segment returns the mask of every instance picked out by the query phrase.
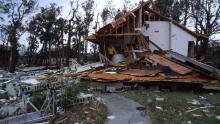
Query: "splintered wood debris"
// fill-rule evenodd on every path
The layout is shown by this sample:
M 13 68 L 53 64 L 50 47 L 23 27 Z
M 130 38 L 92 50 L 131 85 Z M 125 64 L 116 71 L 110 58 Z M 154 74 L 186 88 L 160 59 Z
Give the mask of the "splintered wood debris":
M 123 74 L 135 76 L 141 77 L 146 76 L 155 76 L 163 70 L 158 69 L 148 70 L 134 69 L 130 69 L 126 70 L 118 73 Z
M 139 61 L 138 64 L 124 64 L 124 66 L 116 66 L 112 65 L 108 66 L 105 66 L 106 68 L 98 70 L 89 70 L 78 74 L 82 79 L 91 80 L 97 81 L 103 83 L 125 83 L 136 84 L 138 83 L 146 85 L 149 84 L 156 84 L 167 85 L 171 84 L 182 85 L 186 84 L 191 85 L 197 85 L 205 89 L 220 90 L 220 85 L 219 80 L 217 80 L 206 75 L 204 75 L 196 71 L 191 68 L 185 67 L 184 65 L 176 63 L 162 54 L 146 54 L 144 58 L 144 60 Z M 141 63 L 141 62 L 141 61 L 145 63 Z
M 154 54 L 151 55 L 150 55 L 147 57 L 151 60 L 164 66 L 168 66 L 169 67 L 174 71 L 180 74 L 185 75 L 183 74 L 187 74 L 193 71 L 190 69 L 175 63 L 176 62 L 173 62 L 161 56 Z
M 157 72 L 159 73 L 154 76 L 150 75 L 144 75 L 142 74 L 143 70 L 133 69 L 134 70 L 130 69 L 132 70 L 118 72 L 114 73 L 106 73 L 106 71 L 94 71 L 89 73 L 85 73 L 81 75 L 82 80 L 83 79 L 87 79 L 105 83 L 111 83 L 115 82 L 115 83 L 119 82 L 135 84 L 138 83 L 144 84 L 153 83 L 167 84 L 172 83 L 176 83 L 177 85 L 186 84 L 196 84 L 200 85 L 205 89 L 207 89 L 220 90 L 220 85 L 219 81 L 211 79 L 200 74 L 196 72 L 193 72 L 189 75 L 173 76 L 167 76 L 162 72 Z
M 151 35 L 142 30 L 149 30 L 150 24 L 146 21 L 168 21 L 195 37 L 200 38 L 205 38 L 198 34 L 189 30 L 174 20 L 167 18 L 156 12 L 150 9 L 151 2 L 147 1 L 149 2 L 144 2 L 139 6 L 133 10 L 126 13 L 111 23 L 108 24 L 101 28 L 94 34 L 91 36 L 85 38 L 94 43 L 99 45 L 100 52 L 99 57 L 103 59 L 99 60 L 113 68 L 111 68 L 91 71 L 81 72 L 78 76 L 84 79 L 99 81 L 99 82 L 112 83 L 114 82 L 135 84 L 139 83 L 147 85 L 152 83 L 165 85 L 171 83 L 175 85 L 184 84 L 189 84 L 190 86 L 196 84 L 206 89 L 214 89 L 220 90 L 220 77 L 216 77 L 215 75 L 209 73 L 206 68 L 201 68 L 201 66 L 205 66 L 193 61 L 194 65 L 181 61 L 172 56 L 168 56 L 169 50 L 167 51 L 158 44 L 156 43 L 160 41 L 152 41 Z M 113 66 L 111 60 L 117 54 L 124 55 L 124 60 L 120 63 L 121 67 L 117 66 Z M 113 55 L 109 53 L 108 46 L 114 47 L 116 52 Z M 197 68 L 199 64 L 200 68 Z M 169 48 L 171 51 L 173 50 Z

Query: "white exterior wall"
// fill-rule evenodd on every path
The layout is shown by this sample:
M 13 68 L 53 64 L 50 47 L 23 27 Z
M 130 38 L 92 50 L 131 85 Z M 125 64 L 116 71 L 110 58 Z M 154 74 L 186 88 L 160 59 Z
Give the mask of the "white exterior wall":
M 159 46 L 164 50 L 169 50 L 169 23 L 165 21 L 161 22 L 163 21 L 158 22 L 156 21 L 148 21 L 145 23 L 149 24 L 149 27 L 146 31 L 146 27 L 144 25 L 141 30 L 142 30 L 142 32 L 145 36 L 149 36 L 149 39 Z M 158 50 L 151 44 L 150 43 L 150 47 L 152 51 L 154 50 Z
M 171 33 L 172 31 L 171 40 L 171 49 L 175 52 L 179 53 L 185 56 L 188 56 L 188 43 L 189 41 L 193 41 L 196 42 L 197 38 L 187 32 L 173 24 L 172 23 Z
M 164 50 L 171 50 L 171 49 L 175 52 L 179 53 L 185 56 L 189 55 L 188 54 L 188 42 L 191 41 L 196 41 L 196 37 L 193 36 L 187 32 L 173 24 L 167 21 L 146 21 L 147 24 L 149 24 L 149 27 L 146 31 L 146 27 L 144 25 L 141 30 L 142 32 L 145 36 L 149 36 L 149 39 L 159 46 L 161 48 Z M 150 48 L 153 52 L 153 50 L 158 50 L 151 44 L 150 43 Z

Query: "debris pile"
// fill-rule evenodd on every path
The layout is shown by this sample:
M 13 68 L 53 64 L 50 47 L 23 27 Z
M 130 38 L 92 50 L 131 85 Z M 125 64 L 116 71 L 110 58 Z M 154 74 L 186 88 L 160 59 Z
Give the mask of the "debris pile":
M 199 92 L 180 91 L 166 92 L 161 91 L 159 92 L 141 91 L 143 92 L 137 91 L 128 91 L 126 92 L 121 92 L 120 94 L 133 100 L 137 101 L 141 104 L 145 106 L 151 119 L 152 124 L 153 123 L 184 123 L 184 124 L 189 122 L 192 123 L 208 123 L 212 122 L 219 123 L 220 121 L 219 117 L 220 113 L 219 100 L 219 93 Z
M 118 82 L 122 82 L 128 84 L 155 84 L 166 85 L 170 84 L 181 85 L 188 85 L 201 87 L 205 89 L 220 90 L 220 70 L 217 69 L 200 62 L 191 57 L 195 56 L 199 53 L 196 52 L 194 47 L 198 47 L 199 43 L 205 42 L 206 37 L 196 33 L 188 29 L 177 22 L 162 15 L 151 9 L 149 0 L 133 10 L 124 14 L 121 17 L 101 28 L 94 34 L 85 39 L 99 45 L 100 50 L 100 61 L 107 64 L 111 68 L 86 72 L 81 72 L 81 78 L 91 80 L 107 83 Z M 197 46 L 189 46 L 190 42 L 196 42 Z M 113 68 L 116 71 L 112 71 Z

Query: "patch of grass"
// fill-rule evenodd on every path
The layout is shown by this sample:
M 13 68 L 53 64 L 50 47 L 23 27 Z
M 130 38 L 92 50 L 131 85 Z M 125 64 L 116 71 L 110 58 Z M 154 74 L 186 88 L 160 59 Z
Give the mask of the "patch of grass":
M 93 101 L 93 102 L 86 104 L 82 104 L 76 105 L 71 108 L 69 108 L 65 114 L 65 115 L 67 119 L 66 119 L 64 124 L 82 123 L 85 124 L 104 124 L 105 120 L 106 121 L 108 113 L 107 107 L 101 102 L 97 101 Z
M 99 103 L 97 107 L 98 107 L 97 112 L 96 119 L 96 123 L 99 124 L 104 124 L 104 123 L 106 120 L 108 115 L 108 111 L 106 106 L 102 103 Z
M 206 97 L 210 103 L 215 104 L 220 104 L 220 94 L 211 94 L 213 95 L 203 93 L 202 95 Z
M 80 94 L 80 92 L 87 92 L 89 87 L 91 86 L 89 84 L 85 82 L 80 82 L 82 83 L 75 84 L 70 86 L 66 88 L 64 93 L 63 93 L 61 97 L 60 104 L 63 106 L 61 107 L 67 108 L 71 107 L 73 105 L 73 101 L 78 97 L 76 96 Z
M 121 95 L 131 99 L 143 105 L 144 105 L 145 101 L 149 98 L 152 98 L 152 96 L 150 96 L 147 94 L 145 94 L 141 92 L 120 92 L 122 93 L 118 93 Z
M 201 110 L 197 110 L 192 112 L 186 112 L 187 110 L 199 107 L 202 105 L 193 105 L 189 103 L 188 102 L 198 98 L 198 96 L 203 96 L 208 99 L 206 100 L 210 103 L 213 104 L 220 103 L 220 95 L 218 94 L 209 95 L 209 93 L 199 93 L 195 94 L 192 92 L 182 92 L 178 91 L 174 92 L 156 92 L 136 91 L 130 91 L 126 92 L 123 92 L 119 94 L 122 95 L 131 99 L 145 106 L 148 111 L 152 124 L 186 124 L 190 121 L 194 124 L 219 124 L 220 120 L 215 117 L 220 114 L 220 109 L 218 108 L 213 108 L 208 110 L 210 111 L 206 112 L 205 112 Z M 159 97 L 164 98 L 164 101 L 157 101 L 156 98 Z M 156 106 L 162 108 L 162 110 L 156 108 Z M 194 115 L 198 115 L 198 117 L 196 116 Z

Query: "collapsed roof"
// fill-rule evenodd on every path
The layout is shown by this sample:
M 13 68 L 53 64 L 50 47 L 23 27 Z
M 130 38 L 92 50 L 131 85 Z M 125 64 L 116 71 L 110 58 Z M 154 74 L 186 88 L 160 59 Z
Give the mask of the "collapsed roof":
M 81 78 L 103 82 L 119 82 L 135 84 L 135 83 L 148 84 L 157 84 L 155 83 L 164 84 L 175 83 L 176 85 L 181 84 L 189 84 L 191 85 L 196 84 L 206 89 L 211 89 L 220 90 L 220 70 L 216 69 L 212 67 L 199 62 L 193 59 L 172 51 L 167 51 L 162 48 L 158 45 L 149 39 L 149 36 L 144 36 L 142 32 L 140 31 L 143 26 L 148 27 L 148 25 L 144 22 L 149 21 L 165 21 L 171 23 L 198 40 L 206 39 L 206 37 L 200 34 L 195 33 L 184 26 L 173 20 L 160 14 L 152 9 L 151 8 L 151 2 L 147 1 L 142 3 L 142 4 L 133 10 L 124 14 L 124 15 L 112 22 L 99 29 L 96 33 L 85 38 L 87 40 L 100 45 L 100 58 L 106 62 L 113 64 L 110 59 L 106 57 L 106 41 L 113 40 L 109 44 L 117 42 L 117 43 L 126 42 L 126 44 L 122 44 L 124 49 L 119 51 L 125 55 L 125 62 L 119 65 L 122 67 L 113 73 L 111 69 L 95 71 L 83 72 Z M 150 49 L 150 45 L 153 45 L 160 52 L 155 52 Z M 128 42 L 126 37 L 131 37 L 135 40 L 132 42 Z M 135 49 L 136 45 L 138 49 Z M 119 40 L 122 38 L 124 40 Z

